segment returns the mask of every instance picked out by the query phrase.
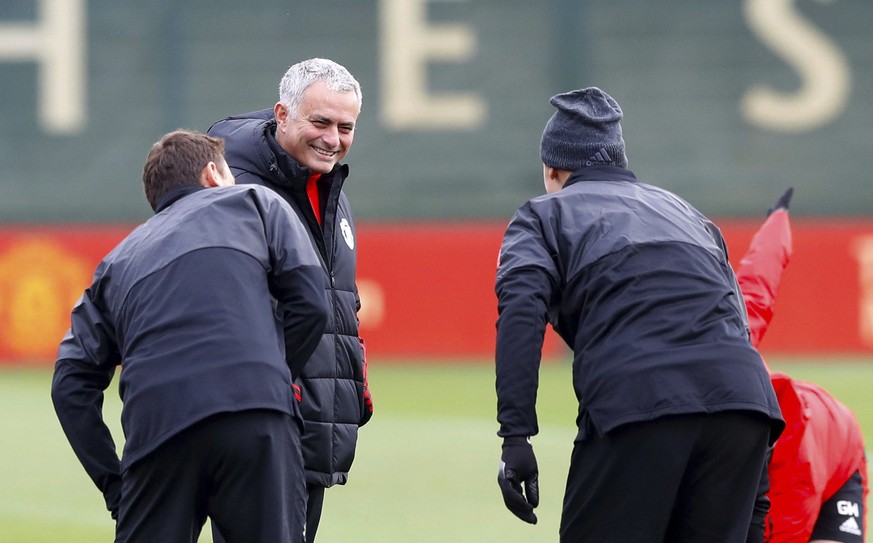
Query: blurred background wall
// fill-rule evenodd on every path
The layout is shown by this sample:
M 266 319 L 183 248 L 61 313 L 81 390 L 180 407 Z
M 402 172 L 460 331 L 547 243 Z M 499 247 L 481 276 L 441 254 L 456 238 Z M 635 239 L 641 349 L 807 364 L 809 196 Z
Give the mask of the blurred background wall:
M 149 214 L 137 183 L 147 148 L 165 132 L 180 127 L 204 130 L 221 117 L 274 105 L 280 76 L 289 65 L 314 55 L 331 58 L 347 66 L 363 85 L 364 102 L 355 145 L 348 158 L 353 174 L 348 188 L 360 220 L 505 218 L 524 200 L 540 191 L 539 135 L 552 110 L 547 101 L 552 94 L 586 86 L 599 86 L 614 96 L 625 110 L 624 130 L 631 167 L 640 177 L 678 192 L 709 215 L 758 216 L 762 204 L 789 184 L 797 187 L 796 213 L 806 215 L 869 215 L 873 201 L 873 39 L 870 34 L 873 4 L 866 0 L 668 0 L 652 3 L 629 0 L 321 0 L 317 1 L 155 0 L 134 3 L 109 0 L 3 0 L 0 13 L 0 216 L 3 222 L 90 222 L 139 221 Z
M 502 227 L 519 204 L 542 191 L 538 144 L 543 125 L 552 112 L 548 97 L 578 87 L 599 86 L 616 98 L 625 112 L 623 123 L 630 168 L 643 180 L 677 192 L 705 213 L 747 233 L 788 185 L 797 188 L 791 216 L 810 232 L 835 227 L 840 237 L 816 243 L 816 251 L 788 270 L 805 278 L 795 290 L 832 289 L 836 276 L 845 293 L 827 297 L 836 315 L 821 316 L 816 298 L 787 311 L 801 318 L 837 319 L 852 338 L 843 350 L 872 350 L 873 338 L 873 85 L 873 3 L 866 0 L 666 0 L 655 3 L 626 0 L 259 0 L 153 0 L 145 3 L 104 0 L 3 0 L 0 8 L 0 322 L 22 320 L 30 334 L 46 311 L 65 315 L 105 247 L 150 215 L 140 184 L 141 166 L 152 142 L 176 127 L 204 130 L 221 117 L 274 105 L 280 76 L 291 63 L 320 55 L 344 64 L 362 83 L 364 98 L 346 188 L 358 216 L 363 270 L 371 320 L 381 314 L 378 345 L 388 345 L 400 332 L 385 325 L 389 318 L 408 323 L 388 302 L 399 279 L 420 273 L 425 261 L 389 251 L 403 242 L 427 255 L 439 231 L 455 232 L 438 260 L 459 268 L 480 266 L 451 280 L 420 276 L 435 294 L 457 291 L 466 276 L 480 281 L 486 310 L 462 303 L 430 316 L 444 320 L 445 311 L 478 312 L 476 334 L 493 336 L 491 281 Z M 73 225 L 89 225 L 103 242 L 82 242 L 88 251 L 56 235 Z M 378 271 L 390 268 L 398 277 L 381 278 Z M 369 241 L 382 250 L 367 254 L 364 242 Z M 42 342 L 56 346 L 59 338 L 52 334 Z

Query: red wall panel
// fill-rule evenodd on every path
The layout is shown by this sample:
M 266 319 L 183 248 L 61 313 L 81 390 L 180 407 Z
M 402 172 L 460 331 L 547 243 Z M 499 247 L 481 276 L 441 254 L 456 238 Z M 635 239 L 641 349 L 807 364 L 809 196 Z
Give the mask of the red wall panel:
M 372 357 L 490 357 L 493 353 L 497 302 L 493 290 L 496 261 L 505 223 L 400 223 L 364 223 L 358 225 L 359 285 L 364 306 L 361 313 L 362 333 Z M 794 256 L 784 276 L 773 323 L 761 346 L 764 354 L 873 354 L 873 220 L 794 220 Z M 69 310 L 87 286 L 96 263 L 131 230 L 131 226 L 93 226 L 45 227 L 17 226 L 0 229 L 0 361 L 42 364 L 54 359 L 57 346 L 69 324 Z M 724 220 L 718 221 L 727 239 L 733 262 L 739 262 L 760 222 Z M 547 357 L 561 353 L 566 349 L 551 331 L 544 346 Z
M 369 353 L 399 356 L 489 356 L 493 354 L 496 317 L 496 297 L 493 289 L 498 253 L 505 224 L 442 223 L 420 224 L 398 223 L 394 224 L 369 224 L 359 226 L 359 286 L 364 306 L 377 306 L 377 319 L 365 308 L 361 316 L 361 334 L 367 342 Z M 558 347 L 556 335 L 551 334 L 544 350 L 553 355 Z

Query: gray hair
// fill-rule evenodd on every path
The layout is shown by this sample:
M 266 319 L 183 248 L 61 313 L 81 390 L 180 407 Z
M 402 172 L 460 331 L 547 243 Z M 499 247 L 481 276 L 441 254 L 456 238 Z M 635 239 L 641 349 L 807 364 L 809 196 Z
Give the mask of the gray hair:
M 358 82 L 345 67 L 329 59 L 313 58 L 290 66 L 282 78 L 279 85 L 279 100 L 287 108 L 290 117 L 296 117 L 303 94 L 308 87 L 317 81 L 324 81 L 329 90 L 336 92 L 355 92 L 359 102 L 362 102 L 362 92 Z

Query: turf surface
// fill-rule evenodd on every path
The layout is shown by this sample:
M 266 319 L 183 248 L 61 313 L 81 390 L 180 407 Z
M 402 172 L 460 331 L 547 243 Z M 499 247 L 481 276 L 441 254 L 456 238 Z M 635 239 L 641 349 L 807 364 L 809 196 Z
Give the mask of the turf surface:
M 506 543 L 556 540 L 565 475 L 573 436 L 576 405 L 569 382 L 568 362 L 547 363 L 542 369 L 538 407 L 541 432 L 533 440 L 541 471 L 541 503 L 537 511 L 540 522 L 536 527 L 524 524 L 505 510 L 495 481 L 501 443 L 496 436 L 494 380 L 493 366 L 479 359 L 435 365 L 422 362 L 372 361 L 370 379 L 376 404 L 376 415 L 361 432 L 357 459 L 348 485 L 328 490 L 318 542 L 468 542 L 499 541 Z M 5 369 L 0 372 L 0 543 L 36 543 L 112 541 L 113 525 L 101 497 L 76 460 L 57 423 L 49 396 L 51 370 Z M 820 383 L 857 413 L 869 443 L 873 438 L 873 359 L 819 359 L 792 360 L 769 359 L 771 366 L 797 378 Z M 120 403 L 113 388 L 107 396 L 105 414 L 117 439 L 122 439 L 118 419 Z M 211 541 L 207 529 L 199 541 Z

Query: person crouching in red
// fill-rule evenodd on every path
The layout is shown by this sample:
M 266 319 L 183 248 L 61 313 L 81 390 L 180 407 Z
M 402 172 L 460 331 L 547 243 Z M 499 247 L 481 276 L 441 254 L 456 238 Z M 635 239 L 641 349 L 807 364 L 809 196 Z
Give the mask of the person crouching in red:
M 828 543 L 863 543 L 866 530 L 866 502 L 869 491 L 865 449 L 860 425 L 854 413 L 818 384 L 792 379 L 789 375 L 768 369 L 786 425 L 774 447 L 768 469 L 770 484 L 769 496 L 771 504 L 766 518 L 764 540 L 769 543 L 799 542 Z M 794 189 L 789 189 L 769 212 L 766 220 L 753 237 L 748 251 L 735 271 L 748 310 L 752 344 L 758 348 L 772 318 L 775 299 L 783 272 L 792 254 L 792 238 L 788 207 Z

